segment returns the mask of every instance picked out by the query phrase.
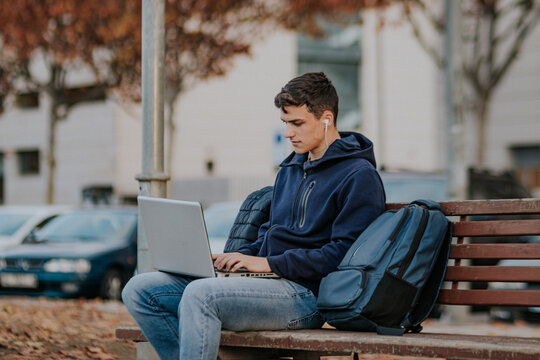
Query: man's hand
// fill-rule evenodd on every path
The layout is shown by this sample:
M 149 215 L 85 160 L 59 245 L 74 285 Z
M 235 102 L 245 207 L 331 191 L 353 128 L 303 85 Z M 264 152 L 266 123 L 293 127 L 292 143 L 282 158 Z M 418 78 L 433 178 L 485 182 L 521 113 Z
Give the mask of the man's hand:
M 226 271 L 230 271 L 234 272 L 241 268 L 245 268 L 247 270 L 251 272 L 271 272 L 271 269 L 266 258 L 262 257 L 252 256 L 246 255 L 236 252 L 232 253 L 216 254 L 211 255 L 214 261 L 214 267 L 219 270 L 225 269 Z

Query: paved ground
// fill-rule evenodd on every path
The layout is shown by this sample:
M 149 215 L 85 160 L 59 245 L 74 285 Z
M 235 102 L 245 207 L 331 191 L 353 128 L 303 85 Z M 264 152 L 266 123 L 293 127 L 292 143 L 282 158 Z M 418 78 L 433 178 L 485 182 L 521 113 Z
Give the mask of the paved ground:
M 444 318 L 440 320 L 427 319 L 423 324 L 424 332 L 439 333 L 456 333 L 476 335 L 480 335 L 497 336 L 495 335 L 522 337 L 535 337 L 540 338 L 540 324 L 530 324 L 524 321 L 519 320 L 512 323 L 508 323 L 497 321 L 490 321 L 489 316 L 485 313 L 474 313 L 466 317 L 465 321 L 455 324 Z

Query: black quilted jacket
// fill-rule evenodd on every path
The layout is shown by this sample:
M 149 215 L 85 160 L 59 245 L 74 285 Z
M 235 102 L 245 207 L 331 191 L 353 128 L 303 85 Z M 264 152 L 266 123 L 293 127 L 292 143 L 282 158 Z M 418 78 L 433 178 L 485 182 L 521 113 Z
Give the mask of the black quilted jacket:
M 269 219 L 270 207 L 272 196 L 273 186 L 268 186 L 249 194 L 241 206 L 239 212 L 231 229 L 230 233 L 225 245 L 224 252 L 234 252 L 242 246 L 253 243 L 257 240 L 258 236 L 259 227 Z

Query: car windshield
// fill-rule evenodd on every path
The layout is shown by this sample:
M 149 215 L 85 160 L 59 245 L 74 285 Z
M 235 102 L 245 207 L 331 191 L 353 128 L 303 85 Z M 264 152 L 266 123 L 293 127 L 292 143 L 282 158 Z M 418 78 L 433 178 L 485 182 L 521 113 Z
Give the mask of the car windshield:
M 18 214 L 0 213 L 0 235 L 5 236 L 10 236 L 14 234 L 27 220 L 31 218 L 32 214 Z
M 38 232 L 35 241 L 40 242 L 67 242 L 84 241 L 88 242 L 105 241 L 109 239 L 118 239 L 126 237 L 133 228 L 136 222 L 136 213 L 121 212 L 115 211 L 81 211 L 67 214 L 57 217 Z

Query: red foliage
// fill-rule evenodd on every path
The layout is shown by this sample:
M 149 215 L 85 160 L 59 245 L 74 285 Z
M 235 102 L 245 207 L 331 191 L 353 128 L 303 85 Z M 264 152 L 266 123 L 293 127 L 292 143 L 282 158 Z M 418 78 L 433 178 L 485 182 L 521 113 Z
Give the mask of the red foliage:
M 65 71 L 81 65 L 91 66 L 96 76 L 96 83 L 119 87 L 131 98 L 139 98 L 141 67 L 141 0 L 120 0 L 112 1 L 90 0 L 18 0 L 0 2 L 0 36 L 2 40 L 2 53 L 0 57 L 0 84 L 2 84 L 2 70 L 25 80 L 28 87 L 52 87 L 56 90 L 63 88 L 65 76 L 54 78 L 54 69 Z M 169 0 L 166 4 L 166 15 L 167 77 L 180 87 L 186 77 L 197 79 L 224 74 L 229 67 L 231 58 L 238 54 L 248 54 L 251 43 L 260 32 L 261 24 L 271 18 L 272 11 L 263 1 L 243 0 L 189 0 L 177 1 Z M 39 83 L 38 77 L 30 73 L 29 62 L 38 55 L 42 55 L 51 73 L 48 84 Z

